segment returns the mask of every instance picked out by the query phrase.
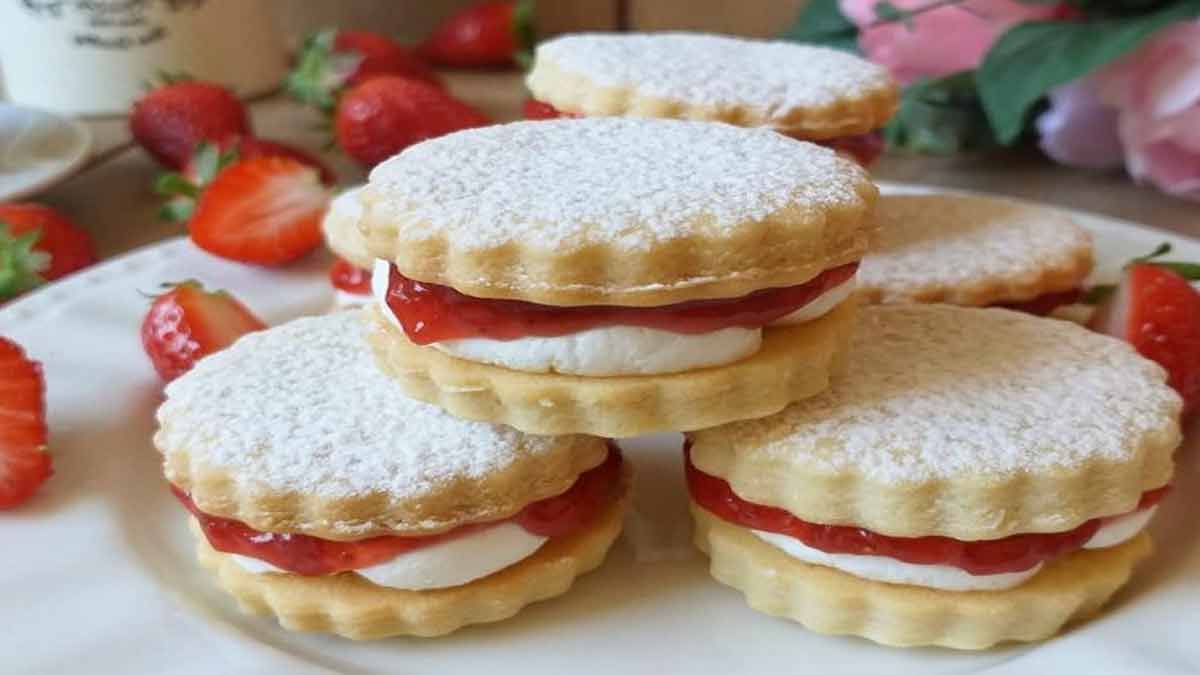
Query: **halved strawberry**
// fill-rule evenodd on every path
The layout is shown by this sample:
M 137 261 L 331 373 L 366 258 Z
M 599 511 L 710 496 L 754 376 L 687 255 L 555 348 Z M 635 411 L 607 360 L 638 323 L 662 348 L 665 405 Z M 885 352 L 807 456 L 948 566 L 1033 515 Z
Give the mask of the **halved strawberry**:
M 0 509 L 12 508 L 26 501 L 53 472 L 51 457 L 46 451 L 47 431 L 45 420 L 45 385 L 40 364 L 28 359 L 20 347 L 4 337 L 0 337 Z
M 290 158 L 268 156 L 237 161 L 221 170 L 200 196 L 189 224 L 190 235 L 196 245 L 214 254 L 238 261 L 264 265 L 280 265 L 302 257 L 322 243 L 320 222 L 331 196 L 321 184 L 316 170 Z
M 154 186 L 157 193 L 168 198 L 159 211 L 159 217 L 165 220 L 181 222 L 187 221 L 194 212 L 197 198 L 223 168 L 240 159 L 249 159 L 266 156 L 277 156 L 291 158 L 318 170 L 323 184 L 331 187 L 336 181 L 336 175 L 317 157 L 302 149 L 276 141 L 254 137 L 234 137 L 221 144 L 202 142 L 182 171 L 159 174 Z
M 129 120 L 130 129 L 137 142 L 161 164 L 177 170 L 183 168 L 201 141 L 222 142 L 232 137 L 250 135 L 250 122 L 246 109 L 232 92 L 219 84 L 189 80 L 185 75 L 165 77 L 166 84 L 152 90 L 134 103 Z
M 364 166 L 371 167 L 413 144 L 463 129 L 487 125 L 492 121 L 484 114 L 442 90 L 427 83 L 402 77 L 380 76 L 368 80 L 348 90 L 338 103 L 334 122 L 337 144 L 350 156 Z
M 1195 410 L 1200 403 L 1200 295 L 1183 275 L 1164 264 L 1152 262 L 1136 262 L 1125 269 L 1117 286 L 1099 304 L 1087 326 L 1093 329 L 1129 342 L 1139 353 L 1161 365 L 1168 373 L 1170 385 L 1178 391 L 1184 400 L 1185 414 Z
M 201 358 L 226 347 L 244 334 L 266 328 L 266 324 L 233 296 L 224 291 L 208 292 L 197 281 L 187 281 L 177 284 L 166 284 L 168 290 L 155 298 L 141 325 L 141 336 L 144 348 L 156 370 L 164 380 L 170 381 L 186 372 Z
M 34 203 L 0 203 L 0 302 L 9 299 L 46 281 L 52 281 L 94 263 L 96 259 L 93 243 L 89 235 L 58 211 L 50 207 Z
M 436 86 L 441 86 L 441 79 L 413 51 L 384 35 L 368 31 L 356 31 L 325 29 L 315 33 L 305 40 L 295 67 L 286 80 L 287 91 L 295 98 L 327 110 L 332 109 L 343 89 L 378 75 L 397 75 L 425 81 Z

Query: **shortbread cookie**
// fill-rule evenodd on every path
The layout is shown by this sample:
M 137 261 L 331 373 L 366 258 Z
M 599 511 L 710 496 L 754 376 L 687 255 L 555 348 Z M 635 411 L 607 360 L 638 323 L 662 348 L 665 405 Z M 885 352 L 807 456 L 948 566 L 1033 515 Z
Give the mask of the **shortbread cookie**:
M 573 121 L 526 122 L 464 131 L 413 146 L 375 169 L 363 194 L 363 225 L 370 251 L 378 259 L 373 282 L 379 309 L 430 362 L 451 359 L 545 379 L 537 386 L 558 388 L 580 379 L 706 374 L 753 359 L 775 341 L 769 334 L 791 324 L 788 341 L 817 360 L 794 362 L 757 384 L 765 390 L 810 396 L 825 385 L 796 388 L 782 381 L 803 370 L 810 384 L 825 379 L 832 354 L 802 346 L 825 342 L 826 337 L 806 338 L 821 319 L 852 296 L 854 272 L 871 236 L 875 188 L 861 168 L 824 147 L 792 141 L 768 131 L 686 121 L 598 118 Z M 546 426 L 521 426 L 527 415 L 462 414 L 546 432 Z M 553 429 L 605 435 L 611 427 L 553 425 Z M 712 416 L 696 411 L 683 428 L 697 428 Z M 410 372 L 425 368 L 406 359 L 390 368 Z M 754 410 L 779 410 L 780 401 L 760 402 Z M 442 398 L 409 386 L 411 393 L 428 401 Z M 636 433 L 673 429 L 637 423 Z M 739 419 L 735 400 L 722 420 Z M 688 408 L 686 395 L 671 404 Z
M 891 644 L 933 644 L 977 649 L 1000 641 L 1046 639 L 1066 622 L 1095 608 L 1123 582 L 1147 546 L 1136 539 L 1169 489 L 1181 404 L 1160 368 L 1122 343 L 1071 324 L 1000 309 L 974 309 L 940 305 L 864 307 L 843 376 L 824 394 L 792 405 L 779 415 L 692 433 L 687 458 L 688 482 L 700 526 L 697 538 L 713 555 L 714 574 L 764 606 L 763 579 L 779 575 L 773 589 L 784 589 L 768 609 L 824 631 L 855 633 Z M 866 605 L 853 599 L 860 596 L 878 600 Z M 926 619 L 910 624 L 918 609 Z
M 770 128 L 802 140 L 817 141 L 852 150 L 863 142 L 860 137 L 882 127 L 898 107 L 898 87 L 885 68 L 842 51 L 781 41 L 763 41 L 706 34 L 660 33 L 652 34 L 572 34 L 540 43 L 526 83 L 534 99 L 566 115 L 659 117 L 724 122 L 741 126 Z
M 939 302 L 970 306 L 1000 305 L 1044 315 L 1058 306 L 1075 302 L 1093 265 L 1091 236 L 1067 216 L 1055 210 L 1003 199 L 959 194 L 889 195 L 880 198 L 875 215 L 881 228 L 868 256 L 863 259 L 858 276 L 860 290 L 867 301 L 880 303 Z
M 358 223 L 363 210 L 357 197 L 362 185 L 346 190 L 332 200 L 322 221 L 322 228 L 326 244 L 337 258 L 329 273 L 335 296 L 334 309 L 363 306 L 371 301 L 370 277 L 373 264 L 373 259 L 367 250 Z
M 208 544 L 201 554 L 245 605 L 269 606 L 288 627 L 326 629 L 354 638 L 397 634 L 436 635 L 473 622 L 501 619 L 528 603 L 564 591 L 574 576 L 596 566 L 617 534 L 630 472 L 617 449 L 598 438 L 578 436 L 537 437 L 503 427 L 458 419 L 432 406 L 406 398 L 398 384 L 378 371 L 362 336 L 363 319 L 352 311 L 294 322 L 249 336 L 205 360 L 167 387 L 154 442 L 163 455 L 165 474 Z

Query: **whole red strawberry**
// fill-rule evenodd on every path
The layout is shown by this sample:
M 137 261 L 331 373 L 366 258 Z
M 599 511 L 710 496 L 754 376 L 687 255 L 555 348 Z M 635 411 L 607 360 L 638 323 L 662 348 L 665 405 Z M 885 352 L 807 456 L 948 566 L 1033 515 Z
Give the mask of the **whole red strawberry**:
M 439 25 L 419 48 L 419 54 L 434 64 L 452 67 L 507 67 L 516 63 L 527 64 L 530 58 L 529 51 L 535 41 L 532 21 L 533 3 L 527 0 L 519 2 L 506 0 L 477 3 L 456 13 Z
M 134 103 L 129 122 L 131 131 L 137 142 L 161 164 L 174 169 L 182 169 L 191 157 L 198 144 L 203 141 L 224 142 L 232 137 L 250 135 L 250 124 L 245 107 L 228 89 L 213 83 L 174 78 L 164 85 L 152 90 Z
M 332 186 L 336 181 L 336 175 L 319 158 L 304 150 L 276 141 L 254 137 L 234 137 L 221 146 L 203 141 L 182 171 L 162 173 L 156 180 L 155 192 L 168 198 L 158 214 L 163 219 L 178 222 L 188 221 L 194 212 L 196 200 L 222 169 L 238 160 L 269 156 L 290 158 L 318 170 L 322 184 Z
M 345 92 L 337 106 L 334 124 L 337 143 L 347 154 L 366 167 L 372 167 L 413 144 L 463 129 L 491 124 L 487 116 L 442 90 L 427 83 L 400 77 L 383 76 L 369 79 Z
M 274 155 L 236 161 L 221 170 L 199 197 L 188 226 L 192 241 L 202 249 L 229 259 L 260 265 L 280 265 L 294 260 L 312 251 L 322 242 L 320 223 L 330 198 L 328 190 L 321 185 L 316 170 L 289 158 Z
M 310 36 L 305 42 L 294 69 L 287 78 L 286 87 L 290 94 L 300 100 L 327 110 L 335 106 L 337 98 L 345 88 L 379 75 L 396 75 L 422 80 L 441 87 L 440 78 L 411 50 L 384 35 L 368 31 L 354 31 L 325 29 Z
M 238 300 L 224 291 L 208 292 L 195 280 L 165 286 L 170 289 L 155 298 L 141 326 L 141 336 L 144 348 L 158 374 L 165 380 L 170 381 L 190 370 L 196 361 L 231 344 L 242 335 L 266 328 L 265 324 Z
M 4 337 L 0 337 L 0 509 L 9 509 L 26 501 L 53 472 L 51 458 L 46 451 L 47 431 L 45 420 L 45 389 L 44 378 L 40 365 L 28 359 L 20 347 Z
M 1184 276 L 1167 266 L 1178 264 L 1139 262 L 1126 268 L 1118 285 L 1099 305 L 1089 324 L 1091 328 L 1129 342 L 1139 353 L 1161 365 L 1168 373 L 1170 385 L 1184 398 L 1185 414 L 1194 411 L 1200 403 L 1200 295 Z
M 0 301 L 9 299 L 46 281 L 52 281 L 94 263 L 96 259 L 93 243 L 89 235 L 62 214 L 50 207 L 34 203 L 0 203 Z

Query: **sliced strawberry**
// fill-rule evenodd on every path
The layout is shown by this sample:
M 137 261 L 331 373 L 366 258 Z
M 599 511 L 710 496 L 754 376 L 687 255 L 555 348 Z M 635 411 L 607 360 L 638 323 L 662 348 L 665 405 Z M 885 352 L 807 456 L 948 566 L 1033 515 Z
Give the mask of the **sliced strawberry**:
M 358 295 L 369 295 L 371 291 L 371 271 L 363 269 L 341 258 L 337 258 L 329 272 L 331 284 L 336 288 L 345 292 Z
M 315 33 L 306 39 L 295 68 L 287 77 L 286 88 L 293 97 L 326 110 L 332 110 L 341 92 L 346 88 L 378 75 L 396 75 L 425 81 L 436 86 L 441 86 L 441 80 L 420 57 L 411 50 L 384 35 L 368 31 L 354 31 L 326 29 Z
M 20 347 L 8 339 L 0 337 L 0 509 L 12 508 L 26 501 L 53 472 L 51 457 L 46 451 L 47 431 L 45 420 L 45 391 L 44 378 L 39 364 L 28 359 Z
M 1115 290 L 1102 300 L 1089 323 L 1090 328 L 1129 342 L 1139 353 L 1161 365 L 1167 371 L 1170 385 L 1184 398 L 1185 413 L 1193 411 L 1200 402 L 1200 295 L 1183 275 L 1163 265 L 1150 262 L 1138 262 L 1125 269 Z
M 322 241 L 320 222 L 329 200 L 329 192 L 321 185 L 315 170 L 289 158 L 268 156 L 238 161 L 221 170 L 199 198 L 189 225 L 190 236 L 196 245 L 216 255 L 239 261 L 264 265 L 279 265 L 295 260 L 316 248 Z
M 183 171 L 160 174 L 155 183 L 155 192 L 168 198 L 158 213 L 161 219 L 177 222 L 185 222 L 193 215 L 197 198 L 223 168 L 237 160 L 268 156 L 288 157 L 318 170 L 323 184 L 330 187 L 336 183 L 336 175 L 319 159 L 307 151 L 276 141 L 254 137 L 235 137 L 220 145 L 202 141 Z
M 88 234 L 55 209 L 37 203 L 0 203 L 0 301 L 11 298 L 46 281 L 52 281 L 92 264 L 96 259 L 93 243 Z
M 529 0 L 516 1 L 508 0 L 475 3 L 452 15 L 437 27 L 420 47 L 419 54 L 436 65 L 455 67 L 504 67 L 518 63 L 526 66 L 531 59 L 529 51 L 536 40 L 533 25 L 533 2 Z
M 364 166 L 371 167 L 415 143 L 463 129 L 487 125 L 492 121 L 487 116 L 438 88 L 421 81 L 391 76 L 380 76 L 368 80 L 346 91 L 336 109 L 335 128 L 337 143 L 346 153 Z
M 201 358 L 227 347 L 242 335 L 266 328 L 265 324 L 244 305 L 225 291 L 208 292 L 196 281 L 187 281 L 167 286 L 169 290 L 155 298 L 141 326 L 141 336 L 144 348 L 156 370 L 164 380 L 170 381 L 186 372 Z
M 164 86 L 152 90 L 134 103 L 129 120 L 130 129 L 137 142 L 161 164 L 176 170 L 182 169 L 190 159 L 197 145 L 203 141 L 224 142 L 233 137 L 250 135 L 249 117 L 244 106 L 229 90 L 217 84 L 183 79 L 172 79 Z
M 562 112 L 550 104 L 531 98 L 525 101 L 523 105 L 523 118 L 529 120 L 548 120 L 553 119 L 578 117 L 578 115 Z

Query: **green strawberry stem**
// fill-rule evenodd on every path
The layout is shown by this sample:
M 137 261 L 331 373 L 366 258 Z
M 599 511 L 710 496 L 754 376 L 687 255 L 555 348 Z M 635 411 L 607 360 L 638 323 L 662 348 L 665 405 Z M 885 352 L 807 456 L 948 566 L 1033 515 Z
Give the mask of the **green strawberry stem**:
M 44 252 L 38 251 L 33 248 L 41 236 L 40 230 L 34 230 L 19 236 L 12 236 L 9 224 L 0 221 L 0 301 L 10 299 L 45 282 L 41 274 L 50 264 L 50 256 Z

